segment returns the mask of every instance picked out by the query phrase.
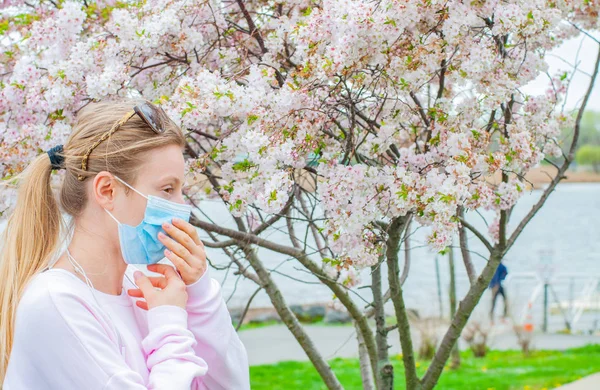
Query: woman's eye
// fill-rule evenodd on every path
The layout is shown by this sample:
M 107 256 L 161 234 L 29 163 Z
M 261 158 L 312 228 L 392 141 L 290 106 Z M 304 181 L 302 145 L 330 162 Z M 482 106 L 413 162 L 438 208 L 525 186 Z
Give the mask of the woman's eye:
M 172 193 L 174 189 L 172 188 L 167 188 L 162 191 L 164 191 L 169 194 L 170 194 Z

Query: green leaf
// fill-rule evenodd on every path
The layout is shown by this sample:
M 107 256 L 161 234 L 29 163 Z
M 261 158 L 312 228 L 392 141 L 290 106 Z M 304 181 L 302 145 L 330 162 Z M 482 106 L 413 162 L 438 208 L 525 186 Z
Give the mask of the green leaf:
M 237 172 L 244 172 L 249 170 L 254 167 L 255 167 L 255 164 L 254 164 L 247 159 L 243 160 L 243 161 L 233 164 L 232 169 Z
M 440 194 L 440 200 L 445 203 L 448 203 L 452 202 L 455 198 L 454 196 L 446 194 Z
M 395 20 L 391 19 L 388 17 L 386 21 L 383 23 L 386 25 L 391 25 L 395 27 L 397 27 Z
M 10 85 L 20 89 L 23 90 L 25 90 L 25 86 L 16 82 L 11 83 Z
M 277 192 L 278 191 L 274 190 L 270 193 L 270 196 L 268 201 L 269 205 L 271 201 L 276 201 L 277 199 Z
M 466 155 L 461 155 L 456 157 L 456 161 L 460 162 L 465 163 L 468 161 L 468 156 Z
M 396 195 L 398 195 L 398 197 L 404 199 L 402 200 L 407 200 L 408 196 L 408 189 L 405 184 L 402 184 L 401 189 L 401 190 L 396 192 Z

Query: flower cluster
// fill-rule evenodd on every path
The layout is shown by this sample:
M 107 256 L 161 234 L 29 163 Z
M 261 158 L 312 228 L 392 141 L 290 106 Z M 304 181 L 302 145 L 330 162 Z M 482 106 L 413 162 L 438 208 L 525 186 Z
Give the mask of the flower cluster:
M 338 263 L 364 268 L 377 262 L 386 239 L 386 226 L 392 219 L 412 213 L 420 224 L 431 227 L 430 245 L 439 251 L 448 245 L 458 225 L 457 210 L 483 208 L 498 212 L 512 208 L 526 189 L 521 178 L 545 157 L 561 155 L 557 136 L 572 120 L 559 109 L 569 81 L 568 72 L 552 77 L 546 95 L 526 96 L 520 89 L 548 69 L 544 53 L 579 32 L 564 20 L 589 29 L 598 28 L 598 2 L 531 0 L 430 1 L 402 0 L 323 0 L 318 7 L 308 0 L 269 3 L 244 1 L 244 9 L 232 12 L 217 1 L 153 0 L 130 2 L 114 1 L 62 2 L 56 8 L 49 1 L 4 16 L 0 71 L 0 176 L 6 180 L 23 169 L 27 160 L 70 135 L 77 111 L 90 101 L 135 95 L 160 103 L 187 134 L 190 148 L 198 155 L 187 167 L 194 178 L 211 174 L 218 178 L 218 187 L 203 191 L 195 183 L 189 197 L 220 196 L 234 215 L 257 221 L 252 209 L 277 214 L 299 190 L 312 192 L 320 204 L 319 224 Z M 14 202 L 10 190 L 0 190 L 0 212 Z M 356 274 L 345 268 L 349 285 L 356 283 Z M 510 179 L 498 185 L 492 178 L 502 173 Z M 497 236 L 497 223 L 490 231 Z

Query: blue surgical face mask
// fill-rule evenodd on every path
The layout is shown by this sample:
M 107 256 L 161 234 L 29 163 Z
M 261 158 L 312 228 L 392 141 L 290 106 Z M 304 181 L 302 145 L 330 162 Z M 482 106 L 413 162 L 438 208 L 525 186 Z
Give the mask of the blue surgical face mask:
M 150 195 L 146 196 L 119 178 L 115 176 L 122 183 L 143 197 L 147 199 L 147 203 L 143 220 L 138 226 L 133 226 L 121 223 L 108 210 L 104 209 L 118 224 L 119 237 L 121 250 L 124 261 L 129 264 L 155 264 L 165 257 L 164 252 L 165 246 L 158 240 L 158 232 L 164 232 L 161 225 L 166 222 L 171 224 L 173 218 L 178 218 L 189 222 L 191 211 L 191 206 L 177 203 L 166 200 L 162 198 Z

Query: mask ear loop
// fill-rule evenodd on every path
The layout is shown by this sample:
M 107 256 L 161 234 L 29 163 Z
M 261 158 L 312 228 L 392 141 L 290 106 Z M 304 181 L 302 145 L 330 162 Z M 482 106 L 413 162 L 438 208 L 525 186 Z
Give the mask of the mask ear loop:
M 132 186 L 124 181 L 125 180 L 120 179 L 118 176 L 114 175 L 113 176 L 123 184 L 146 199 L 149 197 L 143 194 Z
M 91 291 L 94 299 L 100 308 L 102 313 L 106 315 L 110 320 L 110 322 L 113 327 L 118 339 L 118 343 L 121 354 L 123 357 L 125 354 L 125 347 L 120 333 L 117 328 L 113 319 L 109 313 L 103 310 L 101 305 L 99 301 L 96 296 L 94 287 L 91 281 L 87 276 L 84 270 L 75 259 L 71 254 L 67 247 L 67 257 L 69 261 L 74 268 L 75 272 L 81 274 L 85 280 L 86 284 Z
M 148 199 L 148 197 L 140 192 L 136 189 L 117 176 L 115 175 L 113 175 L 116 179 L 129 188 L 140 195 L 141 196 L 147 199 Z M 106 209 L 104 209 L 113 219 L 120 227 L 121 224 L 111 212 Z
M 113 220 L 120 226 L 121 224 L 111 212 L 106 209 L 104 209 Z

